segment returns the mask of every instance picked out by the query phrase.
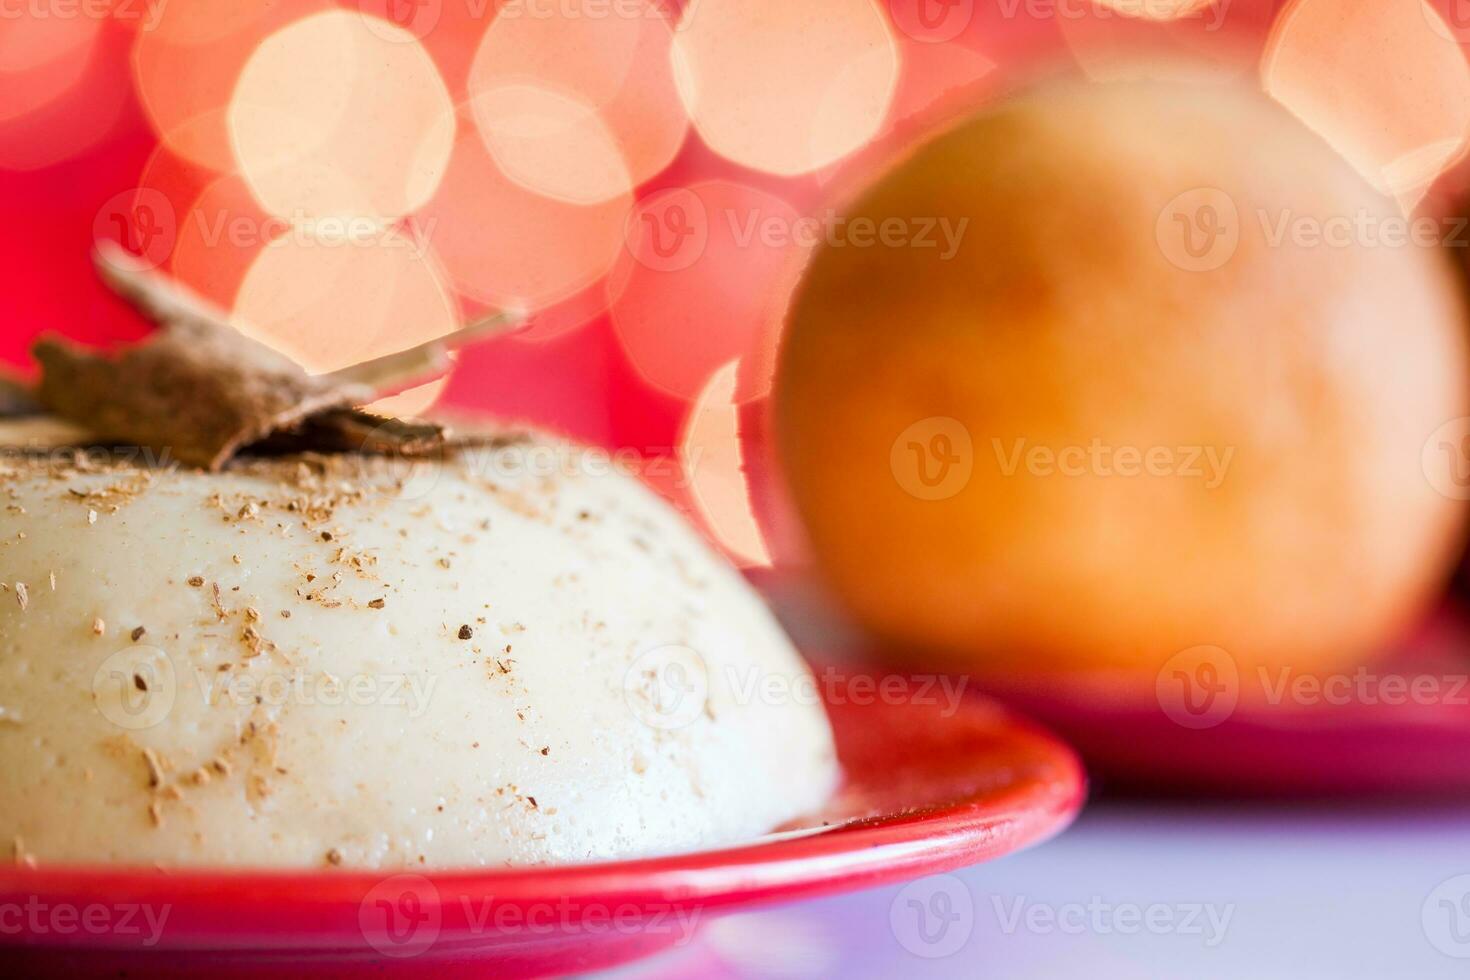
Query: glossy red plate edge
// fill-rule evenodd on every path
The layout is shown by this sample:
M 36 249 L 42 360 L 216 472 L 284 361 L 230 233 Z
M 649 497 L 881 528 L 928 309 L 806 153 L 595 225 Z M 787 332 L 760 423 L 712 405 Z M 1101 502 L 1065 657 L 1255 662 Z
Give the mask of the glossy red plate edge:
M 1368 695 L 1337 700 L 1322 695 L 1305 704 L 1287 698 L 1276 704 L 1261 701 L 1263 681 L 1242 679 L 1239 700 L 1188 725 L 1181 725 L 1148 685 L 1109 683 L 1106 678 L 976 677 L 976 687 L 1049 726 L 1083 754 L 1090 771 L 1107 787 L 1165 796 L 1299 800 L 1452 802 L 1470 795 L 1470 611 L 1451 600 L 1434 610 L 1376 660 L 1331 674 L 1349 692 L 1363 677 Z M 1422 679 L 1437 693 L 1422 701 L 1404 693 Z M 1308 672 L 1296 671 L 1290 676 L 1313 679 Z
M 169 908 L 168 924 L 158 945 L 144 949 L 141 937 L 7 929 L 0 920 L 0 958 L 21 952 L 41 957 L 30 965 L 60 970 L 59 948 L 131 954 L 118 968 L 152 968 L 201 956 L 232 958 L 250 974 L 286 957 L 324 958 L 339 962 L 396 953 L 361 917 L 384 895 L 436 920 L 424 948 L 403 947 L 422 968 L 453 959 L 498 967 L 497 974 L 532 975 L 615 963 L 671 944 L 674 937 L 638 929 L 651 918 L 696 910 L 701 915 L 879 885 L 995 858 L 1058 833 L 1075 817 L 1085 798 L 1085 778 L 1078 758 L 1054 737 L 984 698 L 967 693 L 948 717 L 936 708 L 911 704 L 828 705 L 849 785 L 820 820 L 842 821 L 829 828 L 811 826 L 730 848 L 637 860 L 492 871 L 286 872 L 159 871 L 17 866 L 0 869 L 0 909 L 29 902 L 78 908 L 97 903 Z M 590 913 L 627 912 L 627 930 L 587 929 Z M 482 916 L 489 906 L 517 926 L 488 929 Z M 540 932 L 525 923 L 554 906 L 556 922 Z
M 1097 788 L 1162 797 L 1296 801 L 1458 803 L 1470 796 L 1470 608 L 1462 595 L 1448 597 L 1365 665 L 1341 669 L 1338 676 L 1351 679 L 1362 671 L 1379 680 L 1423 678 L 1436 684 L 1442 695 L 1427 702 L 1379 703 L 1262 703 L 1262 681 L 1243 674 L 1237 703 L 1202 719 L 1203 724 L 1183 724 L 1163 705 L 1153 677 L 1108 674 L 972 673 L 969 685 L 1048 727 L 1080 753 Z M 883 660 L 883 653 L 848 623 L 809 573 L 765 570 L 747 575 L 766 596 L 796 640 L 837 646 L 853 666 Z

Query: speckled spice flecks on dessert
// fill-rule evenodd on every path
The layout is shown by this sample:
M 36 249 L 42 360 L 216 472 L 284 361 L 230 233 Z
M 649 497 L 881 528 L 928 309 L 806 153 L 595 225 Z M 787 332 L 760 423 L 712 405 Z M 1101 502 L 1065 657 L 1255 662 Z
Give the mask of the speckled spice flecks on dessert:
M 795 680 L 807 670 L 754 592 L 671 509 L 631 478 L 585 462 L 584 451 L 537 435 L 489 439 L 431 462 L 348 454 L 234 459 L 219 474 L 55 451 L 0 457 L 0 577 L 13 597 L 0 603 L 0 835 L 20 862 L 122 862 L 130 864 L 325 867 L 489 866 L 598 859 L 702 847 L 750 838 L 823 803 L 837 780 L 829 727 L 819 705 L 749 695 L 763 675 Z M 556 458 L 553 476 L 490 463 L 507 447 L 513 459 Z M 696 705 L 670 704 L 662 670 L 671 662 Z

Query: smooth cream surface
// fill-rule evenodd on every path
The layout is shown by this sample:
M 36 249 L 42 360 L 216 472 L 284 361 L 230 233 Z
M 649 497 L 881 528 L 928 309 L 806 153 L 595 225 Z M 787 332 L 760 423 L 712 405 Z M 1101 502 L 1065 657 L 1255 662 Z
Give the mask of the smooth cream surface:
M 583 861 L 706 847 L 752 837 L 822 805 L 838 778 L 830 731 L 820 705 L 780 692 L 807 689 L 807 670 L 758 597 L 671 509 L 603 458 L 538 436 L 470 450 L 430 464 L 352 457 L 308 457 L 238 463 L 220 475 L 112 459 L 75 468 L 60 456 L 0 458 L 0 843 L 23 861 L 236 866 L 453 867 Z

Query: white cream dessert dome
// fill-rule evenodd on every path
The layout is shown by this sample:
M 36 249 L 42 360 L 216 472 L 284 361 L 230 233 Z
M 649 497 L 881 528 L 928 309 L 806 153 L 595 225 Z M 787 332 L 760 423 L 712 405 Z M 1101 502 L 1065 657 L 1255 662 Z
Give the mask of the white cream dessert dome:
M 760 678 L 775 674 L 799 690 L 807 669 L 754 591 L 664 502 L 598 455 L 543 436 L 510 436 L 426 462 L 348 454 L 236 459 L 218 474 L 109 454 L 8 454 L 0 462 L 0 838 L 23 862 L 249 867 L 450 868 L 588 861 L 718 846 L 751 838 L 822 806 L 838 780 L 831 734 L 821 706 L 796 699 L 762 699 Z

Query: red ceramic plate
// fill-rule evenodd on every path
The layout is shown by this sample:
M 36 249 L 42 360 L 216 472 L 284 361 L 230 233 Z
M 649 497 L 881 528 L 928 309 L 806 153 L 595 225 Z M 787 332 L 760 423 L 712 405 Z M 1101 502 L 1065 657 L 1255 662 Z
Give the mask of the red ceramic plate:
M 1048 726 L 1080 752 L 1097 787 L 1163 795 L 1268 798 L 1452 799 L 1470 796 L 1470 611 L 1452 600 L 1371 665 L 1319 677 L 1292 670 L 1253 671 L 1235 664 L 1226 652 L 1206 646 L 1179 653 L 1156 677 L 975 675 L 968 684 Z M 752 575 L 797 641 L 836 637 L 849 663 L 870 662 L 882 656 L 843 624 L 827 600 L 807 581 L 794 575 Z
M 531 976 L 577 972 L 621 963 L 689 940 L 699 923 L 721 913 L 765 903 L 867 887 L 994 858 L 1055 834 L 1074 817 L 1085 795 L 1082 769 L 1070 749 L 990 701 L 973 695 L 952 702 L 920 681 L 866 679 L 826 672 L 822 678 L 848 783 L 828 810 L 779 833 L 733 849 L 625 862 L 484 872 L 250 874 L 61 868 L 8 868 L 0 873 L 0 964 L 13 976 L 251 976 L 286 975 Z
M 1470 796 L 1470 615 L 1448 605 L 1381 659 L 1367 666 L 1319 676 L 1288 670 L 1245 670 L 1206 648 L 1180 657 L 1149 685 L 1107 679 L 979 678 L 976 685 L 1050 726 L 1077 748 L 1103 786 L 1165 794 L 1310 798 L 1452 798 Z

